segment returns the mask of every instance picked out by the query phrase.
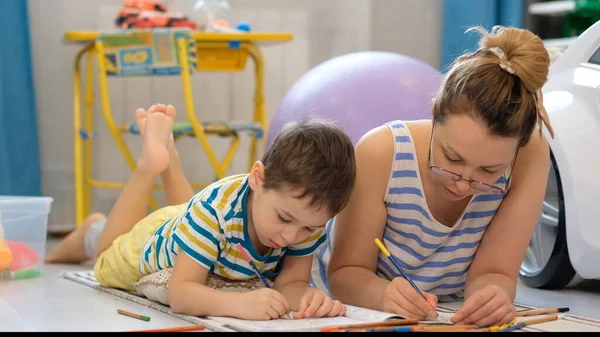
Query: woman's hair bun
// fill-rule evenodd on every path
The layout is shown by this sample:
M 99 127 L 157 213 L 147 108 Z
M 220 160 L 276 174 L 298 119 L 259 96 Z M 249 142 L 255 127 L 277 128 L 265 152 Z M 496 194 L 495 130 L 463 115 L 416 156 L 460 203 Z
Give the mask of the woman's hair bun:
M 550 61 L 549 54 L 543 42 L 539 37 L 528 30 L 512 27 L 495 26 L 490 32 L 481 27 L 470 28 L 468 31 L 477 31 L 483 35 L 479 42 L 479 50 L 491 50 L 498 55 L 498 65 L 506 71 L 519 77 L 528 91 L 534 93 L 543 87 L 547 80 Z

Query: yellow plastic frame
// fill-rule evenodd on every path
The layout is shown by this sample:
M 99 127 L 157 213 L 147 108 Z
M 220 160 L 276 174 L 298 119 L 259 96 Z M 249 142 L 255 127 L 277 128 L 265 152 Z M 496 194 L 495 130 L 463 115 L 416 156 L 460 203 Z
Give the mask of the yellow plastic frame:
M 94 41 L 76 54 L 73 77 L 74 131 L 75 213 L 76 223 L 79 227 L 84 219 L 91 211 L 91 188 L 122 189 L 126 184 L 122 182 L 102 181 L 92 178 L 93 152 L 93 116 L 94 94 L 93 61 L 95 55 L 98 60 L 103 60 L 104 50 L 102 41 Z M 250 55 L 254 62 L 255 78 L 254 109 L 252 121 L 262 126 L 264 136 L 259 139 L 252 136 L 249 149 L 248 171 L 255 161 L 259 141 L 263 145 L 268 129 L 264 98 L 264 60 L 262 52 L 256 44 L 247 41 L 239 42 L 239 48 L 231 49 L 229 41 L 197 41 L 197 49 L 199 57 L 199 71 L 239 71 L 245 68 L 247 56 Z M 190 71 L 181 72 L 186 113 L 194 133 L 211 164 L 217 179 L 223 178 L 239 148 L 240 139 L 237 132 L 225 132 L 204 127 L 195 112 Z M 100 97 L 104 119 L 113 138 L 131 170 L 135 168 L 136 163 L 121 135 L 127 132 L 125 127 L 116 125 L 111 111 L 105 62 L 97 62 Z M 226 135 L 232 137 L 230 147 L 220 162 L 206 136 L 211 135 Z M 87 54 L 85 87 L 84 118 L 82 119 L 81 99 L 82 85 L 80 63 Z M 178 45 L 181 65 L 184 70 L 189 69 L 185 39 L 178 39 Z M 194 189 L 206 187 L 211 182 L 191 183 Z M 149 202 L 152 209 L 158 208 L 155 198 L 151 196 Z M 155 184 L 154 189 L 163 189 L 162 184 Z M 215 54 L 214 58 L 209 57 L 211 52 Z

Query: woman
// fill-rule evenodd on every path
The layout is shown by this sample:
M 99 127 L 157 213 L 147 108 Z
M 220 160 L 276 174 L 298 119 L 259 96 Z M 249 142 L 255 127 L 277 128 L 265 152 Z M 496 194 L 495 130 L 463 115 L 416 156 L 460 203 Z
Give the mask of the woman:
M 484 326 L 506 323 L 514 319 L 515 311 L 513 304 L 519 268 L 541 210 L 549 167 L 549 146 L 542 134 L 542 122 L 554 136 L 541 100 L 541 89 L 548 77 L 549 56 L 541 40 L 529 31 L 515 28 L 496 27 L 490 32 L 477 28 L 483 35 L 477 51 L 459 56 L 446 75 L 441 88 L 432 102 L 432 120 L 407 122 L 395 121 L 374 129 L 363 136 L 356 147 L 357 181 L 350 203 L 333 221 L 330 244 L 320 251 L 318 262 L 321 269 L 313 274 L 313 284 L 326 288 L 343 303 L 385 311 L 421 319 L 435 315 L 437 300 L 465 300 L 464 306 L 452 317 L 454 323 Z M 374 243 L 375 237 L 380 239 L 428 299 L 423 299 L 398 272 Z

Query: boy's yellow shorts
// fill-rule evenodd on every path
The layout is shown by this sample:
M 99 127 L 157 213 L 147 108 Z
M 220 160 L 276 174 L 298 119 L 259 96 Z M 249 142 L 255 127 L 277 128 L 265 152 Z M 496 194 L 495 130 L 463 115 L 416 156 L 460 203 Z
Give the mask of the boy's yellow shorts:
M 141 220 L 133 227 L 131 231 L 116 238 L 110 247 L 99 256 L 94 267 L 94 273 L 95 277 L 100 284 L 104 286 L 129 290 L 134 290 L 134 283 L 138 281 L 142 276 L 139 266 L 140 264 L 141 251 L 147 239 L 154 234 L 157 229 L 169 219 L 184 212 L 188 204 L 186 203 L 180 205 L 163 207 L 153 212 Z

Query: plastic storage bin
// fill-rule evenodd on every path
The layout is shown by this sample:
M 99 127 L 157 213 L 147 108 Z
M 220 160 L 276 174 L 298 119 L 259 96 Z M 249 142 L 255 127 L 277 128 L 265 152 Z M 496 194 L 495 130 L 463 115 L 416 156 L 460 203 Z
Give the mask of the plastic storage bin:
M 38 276 L 43 273 L 44 257 L 46 252 L 47 224 L 53 198 L 49 197 L 9 196 L 0 196 L 0 281 L 5 280 L 26 278 Z

